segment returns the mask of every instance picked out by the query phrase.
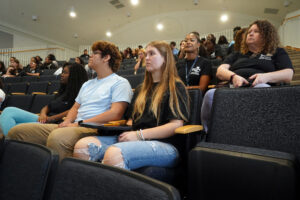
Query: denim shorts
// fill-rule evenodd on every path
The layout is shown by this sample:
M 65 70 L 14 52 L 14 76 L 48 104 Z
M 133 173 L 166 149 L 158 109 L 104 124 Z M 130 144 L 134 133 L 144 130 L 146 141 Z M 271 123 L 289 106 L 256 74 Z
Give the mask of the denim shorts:
M 122 155 L 124 160 L 125 168 L 131 170 L 146 166 L 171 167 L 176 166 L 179 160 L 179 154 L 176 148 L 171 144 L 158 141 L 154 140 L 146 141 L 136 141 L 122 142 L 118 142 L 118 136 L 97 136 L 96 138 L 100 140 L 102 147 L 93 151 L 93 146 L 95 149 L 95 145 L 89 144 L 89 151 L 91 160 L 98 161 L 103 160 L 104 154 L 108 147 L 112 145 L 121 149 Z

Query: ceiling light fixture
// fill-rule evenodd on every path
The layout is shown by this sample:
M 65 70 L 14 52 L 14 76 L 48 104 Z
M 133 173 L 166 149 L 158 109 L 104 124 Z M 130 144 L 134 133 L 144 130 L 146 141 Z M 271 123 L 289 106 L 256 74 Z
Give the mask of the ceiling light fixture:
M 74 8 L 75 7 L 71 7 L 70 14 L 69 12 L 70 17 L 75 18 L 77 16 L 75 11 Z
M 163 30 L 164 26 L 162 25 L 164 24 L 158 23 L 156 27 L 159 31 Z
M 131 0 L 131 4 L 134 6 L 138 5 L 139 4 L 139 0 Z
M 227 14 L 223 14 L 220 19 L 222 22 L 226 22 L 228 19 L 228 15 Z
M 112 35 L 113 34 L 109 31 L 107 31 L 106 34 L 107 37 L 111 37 Z

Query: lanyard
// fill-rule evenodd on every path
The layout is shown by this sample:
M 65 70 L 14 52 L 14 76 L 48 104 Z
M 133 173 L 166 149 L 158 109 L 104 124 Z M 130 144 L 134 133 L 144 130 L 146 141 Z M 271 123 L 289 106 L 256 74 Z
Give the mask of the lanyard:
M 189 85 L 189 76 L 192 70 L 192 69 L 197 61 L 198 60 L 198 56 L 197 56 L 192 65 L 188 73 L 188 69 L 187 62 L 186 63 L 185 70 L 186 68 L 186 83 L 188 87 Z

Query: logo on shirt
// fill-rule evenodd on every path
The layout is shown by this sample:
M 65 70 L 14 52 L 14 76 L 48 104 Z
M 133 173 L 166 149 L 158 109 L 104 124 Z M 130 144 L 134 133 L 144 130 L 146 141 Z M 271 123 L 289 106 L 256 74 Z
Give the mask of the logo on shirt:
M 201 71 L 201 70 L 200 66 L 196 66 L 195 68 L 192 68 L 192 70 L 190 74 L 193 75 L 199 75 Z
M 268 60 L 271 61 L 272 60 L 270 55 L 265 55 L 261 54 L 259 58 L 260 59 L 264 60 Z

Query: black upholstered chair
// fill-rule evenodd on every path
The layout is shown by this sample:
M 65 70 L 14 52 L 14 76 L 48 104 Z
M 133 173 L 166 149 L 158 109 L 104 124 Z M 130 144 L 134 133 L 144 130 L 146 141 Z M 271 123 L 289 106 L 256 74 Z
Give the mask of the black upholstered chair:
M 39 77 L 37 76 L 23 76 L 21 80 L 21 82 L 29 82 L 29 83 L 38 81 L 39 79 Z
M 18 82 L 14 83 L 10 83 L 9 86 L 8 93 L 11 94 L 19 93 L 26 94 L 28 86 L 28 83 L 26 82 Z
M 48 81 L 42 81 L 38 82 L 31 82 L 28 87 L 27 94 L 38 93 L 42 93 L 47 94 L 47 90 L 49 83 Z
M 53 94 L 53 93 L 58 91 L 60 87 L 60 81 L 56 80 L 57 81 L 51 81 L 48 87 L 48 92 L 47 90 L 48 94 Z
M 143 82 L 144 78 L 144 74 L 138 74 L 134 75 L 124 75 L 123 77 L 127 79 L 129 82 L 132 88 L 134 89 Z
M 46 184 L 51 174 L 57 166 L 58 160 L 58 155 L 53 153 L 53 152 L 44 146 L 28 143 L 17 141 L 9 140 L 5 140 L 3 153 L 0 159 L 0 199 L 11 200 L 40 200 L 44 198 L 44 195 L 47 190 Z
M 51 82 L 49 81 L 57 80 L 57 75 L 42 75 L 39 77 L 39 81 L 46 81 Z
M 0 107 L 3 109 L 6 107 L 12 106 L 17 107 L 21 109 L 29 111 L 32 103 L 33 97 L 32 95 L 7 95 L 5 101 L 3 102 L 3 106 Z
M 126 199 L 135 200 L 151 200 L 149 199 L 171 200 L 180 199 L 179 194 L 175 188 L 169 185 L 134 172 L 114 167 L 103 165 L 99 163 L 81 160 L 73 158 L 65 158 L 60 165 L 58 170 L 50 200 L 80 200 L 85 199 L 94 200 L 98 199 L 107 200 L 121 200 Z
M 300 154 L 300 86 L 290 86 L 288 87 L 267 88 L 237 89 L 217 89 L 215 93 L 212 109 L 212 115 L 208 133 L 205 141 L 198 143 L 196 147 L 190 152 L 189 159 L 189 199 L 295 199 L 299 198 L 299 167 L 298 169 Z
M 45 106 L 49 104 L 51 100 L 53 100 L 55 96 L 53 95 L 34 95 L 34 97 L 30 108 L 30 112 L 35 113 L 40 113 L 41 109 Z

